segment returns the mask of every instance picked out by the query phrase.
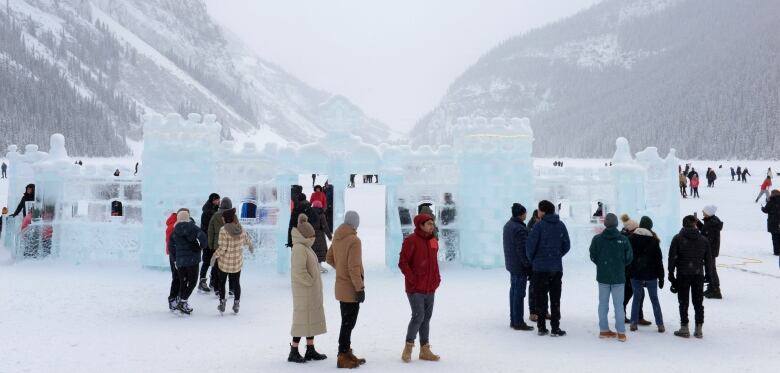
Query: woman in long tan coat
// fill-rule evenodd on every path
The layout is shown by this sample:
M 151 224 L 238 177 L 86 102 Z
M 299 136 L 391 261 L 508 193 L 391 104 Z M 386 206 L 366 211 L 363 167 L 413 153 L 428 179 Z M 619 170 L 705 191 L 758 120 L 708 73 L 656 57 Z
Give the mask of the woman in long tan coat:
M 288 361 L 296 363 L 304 363 L 311 360 L 325 360 L 327 356 L 316 351 L 314 347 L 314 336 L 326 333 L 326 324 L 323 303 L 323 294 L 320 270 L 318 259 L 312 248 L 315 241 L 316 232 L 305 214 L 299 214 L 297 227 L 290 230 L 293 244 L 291 259 L 291 276 L 293 299 L 293 318 L 291 332 L 293 339 Z M 302 336 L 307 338 L 307 346 L 305 355 L 301 357 L 298 347 Z

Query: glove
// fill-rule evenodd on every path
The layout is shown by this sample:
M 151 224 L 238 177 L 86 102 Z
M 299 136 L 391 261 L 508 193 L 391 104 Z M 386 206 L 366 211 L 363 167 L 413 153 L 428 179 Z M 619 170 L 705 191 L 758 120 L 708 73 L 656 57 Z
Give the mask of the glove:
M 658 285 L 660 289 L 663 289 L 664 285 L 664 280 L 662 276 L 660 279 L 659 277 L 659 280 Z
M 214 267 L 216 263 L 217 259 L 218 258 L 213 256 L 210 261 L 210 266 Z
M 356 293 L 356 301 L 359 303 L 363 303 L 365 300 L 365 290 L 361 290 Z

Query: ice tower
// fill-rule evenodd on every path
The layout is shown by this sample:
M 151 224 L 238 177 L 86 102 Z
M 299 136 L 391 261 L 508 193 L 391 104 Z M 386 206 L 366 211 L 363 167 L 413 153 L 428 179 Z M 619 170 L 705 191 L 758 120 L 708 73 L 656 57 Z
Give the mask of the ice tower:
M 458 190 L 460 215 L 460 249 L 464 265 L 488 268 L 500 267 L 504 263 L 502 240 L 502 229 L 511 214 L 510 208 L 512 203 L 519 202 L 532 211 L 534 184 L 533 165 L 531 155 L 534 137 L 528 119 L 513 119 L 508 122 L 502 118 L 495 118 L 489 121 L 484 118 L 477 118 L 473 120 L 459 119 L 458 129 L 455 134 L 455 144 L 454 149 L 460 177 Z

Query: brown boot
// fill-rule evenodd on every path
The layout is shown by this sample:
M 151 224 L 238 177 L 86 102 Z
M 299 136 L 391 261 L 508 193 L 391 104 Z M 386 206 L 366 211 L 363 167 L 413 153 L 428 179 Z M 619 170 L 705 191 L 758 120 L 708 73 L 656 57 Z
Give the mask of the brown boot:
M 616 338 L 617 336 L 618 335 L 614 332 L 610 330 L 606 331 L 604 331 L 600 332 L 599 337 L 599 338 L 603 339 L 610 338 Z
M 358 363 L 352 359 L 351 354 L 347 353 L 339 353 L 337 357 L 337 368 L 342 368 L 353 369 L 359 367 Z
M 421 345 L 420 350 L 419 358 L 420 360 L 431 361 L 438 361 L 440 360 L 440 356 L 433 354 L 430 348 L 431 348 L 430 344 L 425 344 L 427 345 Z
M 359 365 L 362 365 L 366 363 L 366 359 L 362 358 L 359 358 L 354 355 L 352 349 L 350 349 L 348 353 L 351 359 Z
M 617 336 L 617 340 L 620 342 L 626 342 L 627 338 L 625 334 L 622 333 L 618 333 Z
M 406 363 L 410 362 L 412 358 L 412 352 L 414 345 L 414 343 L 406 342 L 405 345 L 402 355 L 402 361 Z

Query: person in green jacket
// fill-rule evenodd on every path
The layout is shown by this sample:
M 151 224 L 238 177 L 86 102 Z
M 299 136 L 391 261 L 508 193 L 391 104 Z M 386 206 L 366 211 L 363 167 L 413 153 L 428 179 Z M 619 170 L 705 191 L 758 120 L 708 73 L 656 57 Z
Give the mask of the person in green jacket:
M 597 280 L 599 284 L 599 304 L 598 309 L 600 333 L 599 338 L 616 338 L 621 342 L 626 342 L 625 327 L 625 313 L 623 306 L 625 279 L 625 268 L 633 261 L 633 253 L 628 238 L 617 231 L 618 219 L 616 215 L 610 213 L 605 216 L 604 224 L 606 228 L 602 233 L 593 237 L 590 247 L 590 257 L 597 267 Z M 611 294 L 613 302 L 617 334 L 609 330 L 607 317 L 609 310 L 609 300 Z

